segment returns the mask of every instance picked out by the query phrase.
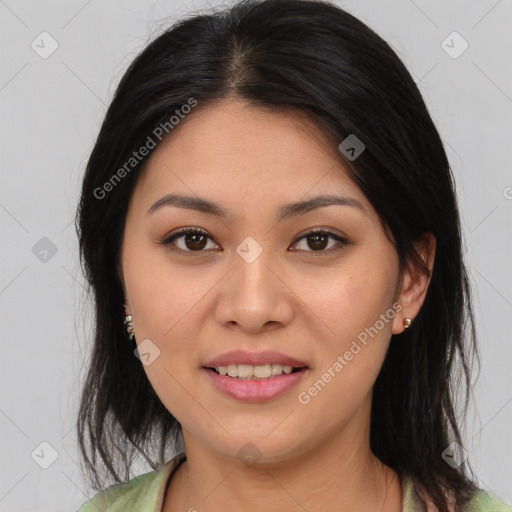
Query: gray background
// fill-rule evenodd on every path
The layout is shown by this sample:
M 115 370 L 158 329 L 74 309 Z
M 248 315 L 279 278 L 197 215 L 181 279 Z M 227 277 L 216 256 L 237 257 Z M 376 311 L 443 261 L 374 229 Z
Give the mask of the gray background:
M 2 151 L 0 200 L 1 258 L 0 289 L 1 374 L 0 416 L 1 436 L 0 511 L 73 511 L 94 494 L 84 485 L 77 462 L 77 444 L 74 431 L 77 400 L 91 324 L 90 306 L 84 303 L 83 279 L 80 273 L 73 220 L 83 171 L 102 119 L 120 77 L 132 59 L 171 20 L 209 7 L 205 2 L 165 2 L 77 0 L 47 2 L 0 0 L 2 65 L 0 71 L 0 124 Z M 512 300 L 511 269 L 512 179 L 511 170 L 512 78 L 509 58 L 512 53 L 511 1 L 372 0 L 338 2 L 381 34 L 401 56 L 418 83 L 444 141 L 455 176 L 462 217 L 483 362 L 468 420 L 465 447 L 482 486 L 512 504 Z M 59 46 L 46 60 L 30 46 L 34 40 L 42 48 L 40 33 L 47 31 Z M 463 41 L 449 36 L 455 30 L 470 44 L 465 52 L 453 58 L 463 47 Z M 139 472 L 150 470 L 142 464 Z

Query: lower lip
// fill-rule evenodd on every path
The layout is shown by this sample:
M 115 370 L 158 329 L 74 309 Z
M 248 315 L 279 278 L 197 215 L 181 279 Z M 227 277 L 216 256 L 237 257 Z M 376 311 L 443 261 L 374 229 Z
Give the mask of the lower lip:
M 284 374 L 267 379 L 261 380 L 242 380 L 218 374 L 214 371 L 203 367 L 202 369 L 209 377 L 217 388 L 225 394 L 231 397 L 242 401 L 251 402 L 260 402 L 268 400 L 280 395 L 298 384 L 309 368 L 288 374 Z

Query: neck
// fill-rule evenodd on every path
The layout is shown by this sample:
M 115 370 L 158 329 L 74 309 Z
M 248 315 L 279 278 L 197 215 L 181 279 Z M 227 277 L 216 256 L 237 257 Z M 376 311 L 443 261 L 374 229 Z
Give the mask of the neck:
M 284 510 L 305 510 L 312 512 L 336 509 L 346 512 L 358 512 L 362 510 L 370 510 L 386 512 L 402 512 L 402 491 L 398 474 L 375 457 L 370 451 L 367 437 L 361 437 L 356 443 L 351 436 L 340 436 L 328 441 L 308 452 L 270 462 L 261 462 L 264 457 L 250 467 L 236 459 L 225 457 L 197 442 L 187 443 L 187 437 L 184 432 L 187 457 L 175 473 L 169 485 L 162 512 L 186 511 L 217 512 L 233 510 L 280 512 Z

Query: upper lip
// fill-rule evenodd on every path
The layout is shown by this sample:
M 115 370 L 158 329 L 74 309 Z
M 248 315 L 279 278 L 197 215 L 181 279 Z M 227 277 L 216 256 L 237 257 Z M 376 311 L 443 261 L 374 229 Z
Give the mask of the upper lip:
M 203 366 L 213 368 L 234 364 L 261 365 L 269 363 L 274 364 L 286 365 L 299 368 L 308 366 L 307 364 L 299 360 L 276 351 L 269 350 L 257 352 L 253 352 L 242 350 L 235 350 L 224 353 L 205 363 Z

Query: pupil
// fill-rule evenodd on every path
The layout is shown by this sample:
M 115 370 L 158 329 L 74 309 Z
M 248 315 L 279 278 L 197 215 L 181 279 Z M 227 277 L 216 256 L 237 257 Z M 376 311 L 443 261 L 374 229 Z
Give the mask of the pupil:
M 309 241 L 313 240 L 313 245 L 309 244 L 312 249 L 324 249 L 326 246 L 325 240 L 326 241 L 328 237 L 326 235 L 322 234 L 316 234 L 308 237 Z M 318 239 L 323 239 L 323 243 L 318 241 L 320 240 Z
M 198 242 L 198 239 L 206 239 L 205 235 L 201 234 L 190 234 L 190 233 L 185 236 L 185 242 L 187 246 L 187 248 L 192 249 L 200 249 L 204 248 L 206 244 L 204 240 L 199 240 Z M 193 244 L 197 244 L 191 247 L 189 244 L 190 242 Z

